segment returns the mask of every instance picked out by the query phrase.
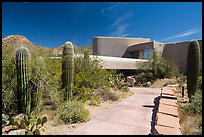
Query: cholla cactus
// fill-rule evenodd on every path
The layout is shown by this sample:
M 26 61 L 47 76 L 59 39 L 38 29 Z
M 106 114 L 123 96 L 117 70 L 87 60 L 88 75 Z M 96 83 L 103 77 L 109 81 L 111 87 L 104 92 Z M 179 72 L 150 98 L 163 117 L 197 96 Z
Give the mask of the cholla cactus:
M 187 60 L 187 89 L 189 98 L 191 98 L 191 97 L 196 91 L 198 79 L 199 73 L 200 57 L 200 49 L 199 44 L 197 40 L 192 40 L 189 45 L 188 49 Z
M 72 97 L 72 92 L 74 72 L 74 48 L 71 42 L 66 42 L 63 49 L 62 64 L 62 88 L 65 89 L 64 98 L 65 100 L 69 99 L 68 100 Z
M 29 50 L 25 47 L 19 47 L 16 52 L 16 61 L 17 79 L 17 91 L 18 105 L 18 109 L 19 113 L 23 113 L 29 115 L 31 110 L 31 93 L 28 89 L 28 84 L 30 80 L 30 66 L 29 68 L 30 55 Z

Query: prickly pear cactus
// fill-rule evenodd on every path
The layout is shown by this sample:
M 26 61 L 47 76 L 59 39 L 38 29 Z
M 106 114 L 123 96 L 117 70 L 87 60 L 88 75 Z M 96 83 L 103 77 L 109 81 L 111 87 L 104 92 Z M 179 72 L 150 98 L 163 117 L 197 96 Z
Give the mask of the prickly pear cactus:
M 71 42 L 66 42 L 63 49 L 62 64 L 62 88 L 65 90 L 64 97 L 65 100 L 69 100 L 72 96 L 73 79 L 74 75 L 74 48 Z
M 197 40 L 192 40 L 189 45 L 188 49 L 187 60 L 187 72 L 186 70 L 187 76 L 187 90 L 189 98 L 191 98 L 191 97 L 196 91 L 198 79 L 199 74 L 200 56 L 200 49 L 199 44 Z
M 19 47 L 16 52 L 16 62 L 17 80 L 17 89 L 18 107 L 19 113 L 23 113 L 29 115 L 31 110 L 31 92 L 29 92 L 28 87 L 28 83 L 30 80 L 30 66 L 29 68 L 30 55 L 29 50 L 25 47 Z

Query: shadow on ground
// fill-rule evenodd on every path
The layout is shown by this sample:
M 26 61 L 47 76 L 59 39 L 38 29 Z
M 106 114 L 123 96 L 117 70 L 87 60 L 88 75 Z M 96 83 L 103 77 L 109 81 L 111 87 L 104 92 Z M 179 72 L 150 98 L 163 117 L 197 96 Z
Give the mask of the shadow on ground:
M 149 135 L 153 135 L 155 129 L 156 121 L 156 112 L 157 114 L 159 104 L 160 96 L 158 96 L 154 98 L 154 104 L 152 112 L 151 126 L 150 132 Z

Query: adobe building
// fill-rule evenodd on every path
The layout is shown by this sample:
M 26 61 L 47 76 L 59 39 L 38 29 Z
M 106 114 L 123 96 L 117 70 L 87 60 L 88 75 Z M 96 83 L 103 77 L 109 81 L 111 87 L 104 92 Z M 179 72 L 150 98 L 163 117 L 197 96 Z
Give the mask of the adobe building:
M 181 72 L 185 73 L 186 71 L 187 58 L 188 46 L 191 40 L 187 41 L 174 43 L 163 43 L 155 41 L 152 41 L 148 38 L 133 38 L 113 37 L 94 37 L 93 40 L 93 54 L 99 56 L 103 56 L 116 57 L 121 58 L 122 62 L 122 58 L 143 59 L 144 59 L 153 51 L 155 51 L 166 59 L 170 60 L 174 60 L 175 62 L 178 66 Z M 198 40 L 200 46 L 201 60 L 202 62 L 202 40 Z

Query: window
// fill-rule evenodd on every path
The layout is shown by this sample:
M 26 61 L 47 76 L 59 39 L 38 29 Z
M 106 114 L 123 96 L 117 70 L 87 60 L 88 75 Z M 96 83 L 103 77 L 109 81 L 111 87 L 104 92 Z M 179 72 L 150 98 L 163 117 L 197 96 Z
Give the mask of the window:
M 153 49 L 147 49 L 145 50 L 144 51 L 144 59 L 148 59 L 151 55 L 153 51 Z

